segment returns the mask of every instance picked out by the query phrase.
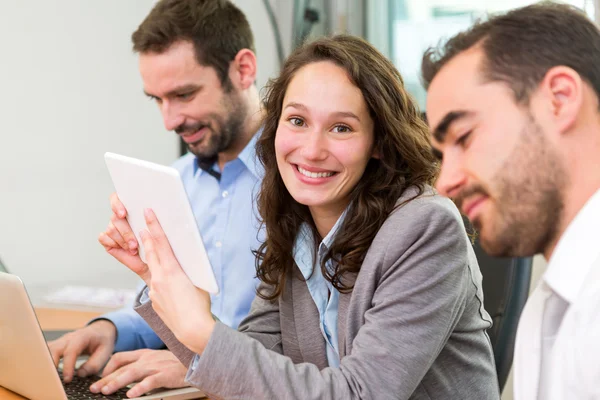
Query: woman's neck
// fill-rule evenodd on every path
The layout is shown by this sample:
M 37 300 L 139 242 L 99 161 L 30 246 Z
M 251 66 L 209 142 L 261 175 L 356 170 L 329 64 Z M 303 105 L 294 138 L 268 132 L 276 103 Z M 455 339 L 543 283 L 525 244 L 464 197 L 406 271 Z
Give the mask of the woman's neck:
M 328 207 L 324 208 L 318 207 L 309 207 L 310 212 L 318 232 L 321 238 L 325 238 L 329 233 L 336 223 L 344 211 L 347 205 L 343 207 Z

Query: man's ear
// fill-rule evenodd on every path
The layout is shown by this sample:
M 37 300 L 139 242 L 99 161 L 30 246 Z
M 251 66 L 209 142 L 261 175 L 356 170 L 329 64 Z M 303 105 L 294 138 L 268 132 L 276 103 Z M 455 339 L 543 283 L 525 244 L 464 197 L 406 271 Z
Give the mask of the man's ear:
M 230 64 L 229 74 L 232 82 L 237 83 L 242 90 L 247 89 L 256 82 L 257 62 L 255 54 L 250 49 L 241 49 L 236 55 Z
M 579 74 L 574 70 L 565 66 L 558 66 L 550 69 L 546 74 L 540 85 L 541 94 L 550 109 L 550 118 L 552 118 L 554 125 L 560 133 L 568 132 L 576 122 L 583 106 L 584 92 L 584 83 Z

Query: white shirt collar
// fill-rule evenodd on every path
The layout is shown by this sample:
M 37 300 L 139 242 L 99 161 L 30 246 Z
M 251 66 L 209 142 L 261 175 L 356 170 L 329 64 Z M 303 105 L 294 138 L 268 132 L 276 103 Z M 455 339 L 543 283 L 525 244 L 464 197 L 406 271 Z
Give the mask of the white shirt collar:
M 550 287 L 554 291 L 569 303 L 573 303 L 585 282 L 593 264 L 600 256 L 600 244 L 598 240 L 598 231 L 600 227 L 600 190 L 598 190 L 586 203 L 569 225 L 559 240 L 551 258 L 544 276 L 544 280 Z

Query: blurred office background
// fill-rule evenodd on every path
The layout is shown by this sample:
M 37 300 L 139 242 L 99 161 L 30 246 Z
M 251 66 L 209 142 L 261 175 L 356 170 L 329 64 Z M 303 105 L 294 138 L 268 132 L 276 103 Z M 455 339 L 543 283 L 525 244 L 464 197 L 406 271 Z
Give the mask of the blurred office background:
M 19 0 L 0 0 L 0 116 L 0 256 L 10 271 L 20 276 L 30 288 L 56 287 L 69 284 L 116 288 L 134 288 L 138 281 L 136 277 L 106 254 L 97 241 L 97 235 L 105 229 L 110 213 L 108 198 L 113 189 L 103 161 L 104 152 L 111 151 L 164 164 L 172 163 L 180 154 L 179 142 L 173 133 L 164 131 L 159 111 L 142 93 L 142 84 L 137 71 L 137 58 L 131 51 L 130 36 L 152 7 L 156 0 Z M 269 78 L 277 75 L 281 58 L 303 39 L 331 33 L 347 32 L 365 37 L 373 43 L 398 66 L 410 91 L 423 108 L 426 95 L 419 81 L 420 58 L 424 50 L 490 13 L 534 3 L 522 0 L 234 0 L 246 14 L 254 31 L 259 63 L 258 86 L 262 87 Z M 600 9 L 599 0 L 572 0 L 568 2 L 584 9 L 594 20 Z M 536 261 L 538 276 L 544 264 L 539 257 Z

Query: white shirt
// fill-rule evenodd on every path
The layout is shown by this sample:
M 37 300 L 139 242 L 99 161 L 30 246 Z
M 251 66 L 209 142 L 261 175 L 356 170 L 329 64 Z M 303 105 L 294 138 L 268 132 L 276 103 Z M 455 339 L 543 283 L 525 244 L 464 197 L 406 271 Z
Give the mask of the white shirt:
M 551 258 L 546 271 L 527 303 L 522 313 L 516 339 L 514 365 L 515 369 L 514 392 L 514 400 L 535 400 L 540 392 L 547 394 L 543 400 L 568 399 L 600 399 L 600 189 L 587 202 L 579 212 L 561 237 Z M 540 378 L 541 334 L 542 321 L 546 300 L 551 296 L 558 296 L 567 303 L 567 307 L 555 337 L 551 353 L 544 355 L 545 363 L 544 387 L 539 387 Z

